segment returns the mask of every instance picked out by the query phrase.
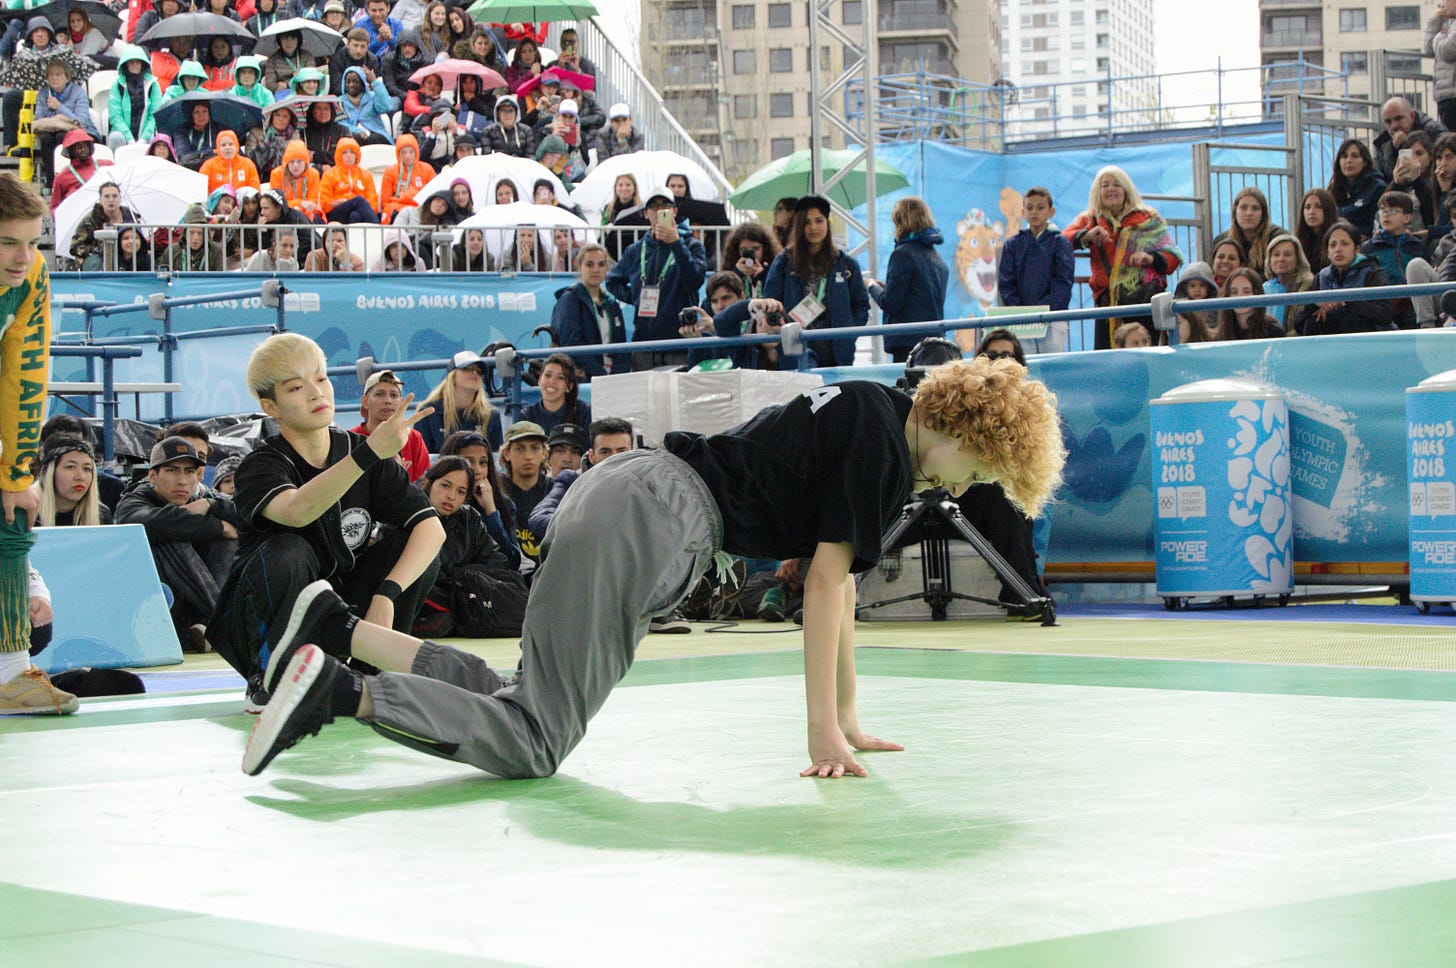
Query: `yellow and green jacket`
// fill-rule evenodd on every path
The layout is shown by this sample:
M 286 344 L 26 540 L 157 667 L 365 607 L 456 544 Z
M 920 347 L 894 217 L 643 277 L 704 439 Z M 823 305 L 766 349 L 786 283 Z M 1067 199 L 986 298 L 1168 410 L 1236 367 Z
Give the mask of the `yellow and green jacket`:
M 40 434 L 45 414 L 50 336 L 50 300 L 48 268 L 42 256 L 37 254 L 25 282 L 15 287 L 0 287 L 0 490 L 13 492 L 26 490 L 32 482 L 30 467 L 39 450 Z

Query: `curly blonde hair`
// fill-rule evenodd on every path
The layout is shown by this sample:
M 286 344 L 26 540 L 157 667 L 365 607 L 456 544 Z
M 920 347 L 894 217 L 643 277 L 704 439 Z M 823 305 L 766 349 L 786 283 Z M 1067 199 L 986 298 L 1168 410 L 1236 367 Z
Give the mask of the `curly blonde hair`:
M 1011 359 L 978 358 L 946 363 L 929 371 L 917 386 L 914 396 L 915 407 L 923 426 L 959 440 L 962 449 L 979 457 L 990 469 L 1012 503 L 1029 516 L 1037 516 L 1060 484 L 1066 456 L 1056 398 L 1042 382 L 1028 378 L 1026 369 Z

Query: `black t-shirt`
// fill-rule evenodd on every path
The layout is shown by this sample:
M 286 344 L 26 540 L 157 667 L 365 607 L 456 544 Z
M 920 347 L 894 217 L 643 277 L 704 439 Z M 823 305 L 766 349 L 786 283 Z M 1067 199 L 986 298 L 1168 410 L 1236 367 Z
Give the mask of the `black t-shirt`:
M 516 535 L 522 554 L 534 562 L 539 559 L 539 544 L 528 524 L 531 513 L 550 491 L 553 481 L 543 472 L 534 486 L 528 489 L 523 489 L 516 485 L 508 474 L 503 477 L 502 488 L 506 495 L 513 501 L 516 525 Z
M 292 529 L 264 517 L 263 510 L 278 493 L 304 485 L 327 469 L 311 466 L 280 434 L 267 438 L 257 449 L 244 457 L 236 472 L 234 501 L 242 522 L 238 560 L 243 560 L 270 535 L 288 531 L 304 536 L 320 559 L 324 579 L 353 570 L 357 555 L 366 545 L 376 523 L 408 529 L 436 513 L 423 492 L 410 484 L 405 470 L 396 460 L 381 460 L 354 482 L 341 498 L 307 526 Z M 329 467 L 346 458 L 355 446 L 367 438 L 330 427 Z
M 725 522 L 725 550 L 748 557 L 780 559 L 811 556 L 820 542 L 846 542 L 853 545 L 855 573 L 873 567 L 881 557 L 881 536 L 911 494 L 911 459 L 903 428 L 913 406 L 909 397 L 897 390 L 870 382 L 848 381 L 810 390 L 788 403 L 767 408 L 743 425 L 713 436 L 676 432 L 666 435 L 663 447 L 691 465 L 710 487 Z

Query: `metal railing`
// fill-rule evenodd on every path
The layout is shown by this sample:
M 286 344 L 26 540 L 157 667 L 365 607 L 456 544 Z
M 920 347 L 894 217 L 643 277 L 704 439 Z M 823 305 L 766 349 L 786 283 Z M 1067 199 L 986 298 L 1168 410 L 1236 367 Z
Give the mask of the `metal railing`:
M 57 345 L 52 344 L 49 352 L 52 357 L 78 357 L 88 359 L 88 374 L 95 362 L 99 361 L 102 369 L 101 383 L 103 460 L 110 463 L 114 458 L 114 430 L 120 403 L 117 395 L 114 368 L 115 360 L 140 357 L 143 351 L 138 347 Z
M 605 225 L 566 229 L 526 224 L 503 227 L 481 227 L 356 224 L 341 226 L 206 224 L 173 225 L 130 223 L 96 233 L 102 245 L 102 271 L 133 271 L 152 274 L 198 272 L 244 271 L 253 253 L 272 245 L 275 231 L 295 238 L 298 270 L 258 269 L 252 271 L 304 271 L 307 252 L 322 249 L 335 234 L 343 234 L 347 254 L 360 257 L 365 272 L 504 272 L 531 273 L 576 272 L 579 247 L 591 241 L 606 244 L 614 259 L 649 231 L 645 226 Z M 118 270 L 118 237 L 131 228 L 138 228 L 149 241 L 150 260 L 143 266 L 130 265 Z M 733 226 L 693 226 L 694 233 L 708 251 L 710 274 Z M 190 230 L 200 236 L 197 261 L 184 260 L 175 244 L 158 251 L 155 239 L 180 235 L 183 239 Z M 387 248 L 404 238 L 413 249 L 419 269 L 411 270 L 385 266 Z M 487 257 L 483 267 L 472 268 L 466 258 L 472 234 L 478 232 Z M 518 233 L 529 231 L 537 237 L 534 247 Z M 352 260 L 339 257 L 329 264 L 353 265 Z M 514 251 L 521 253 L 507 262 L 505 254 Z
M 598 68 L 596 99 L 605 108 L 616 102 L 626 103 L 633 112 L 633 123 L 644 135 L 647 149 L 674 151 L 697 162 L 709 175 L 725 197 L 732 191 L 732 185 L 713 159 L 695 142 L 666 106 L 661 95 L 641 72 L 633 61 L 620 50 L 601 27 L 596 16 L 577 24 L 582 55 L 594 61 Z M 562 28 L 572 26 L 569 21 L 551 24 L 550 42 L 555 43 Z M 708 30 L 701 33 L 705 43 L 717 44 L 716 39 L 708 40 Z

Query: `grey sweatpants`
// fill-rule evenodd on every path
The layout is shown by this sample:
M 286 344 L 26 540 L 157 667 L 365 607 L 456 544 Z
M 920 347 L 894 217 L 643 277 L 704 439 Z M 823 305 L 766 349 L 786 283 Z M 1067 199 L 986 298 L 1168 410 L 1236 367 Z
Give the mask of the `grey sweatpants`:
M 615 457 L 588 471 L 571 486 L 545 537 L 524 620 L 521 664 L 514 679 L 504 679 L 477 656 L 428 641 L 421 646 L 410 674 L 382 673 L 368 682 L 375 713 L 368 723 L 384 736 L 405 745 L 510 778 L 549 776 L 584 737 L 588 723 L 629 669 L 652 616 L 667 613 L 685 597 L 709 566 L 722 541 L 722 517 L 705 483 L 685 462 L 663 451 L 637 451 Z

